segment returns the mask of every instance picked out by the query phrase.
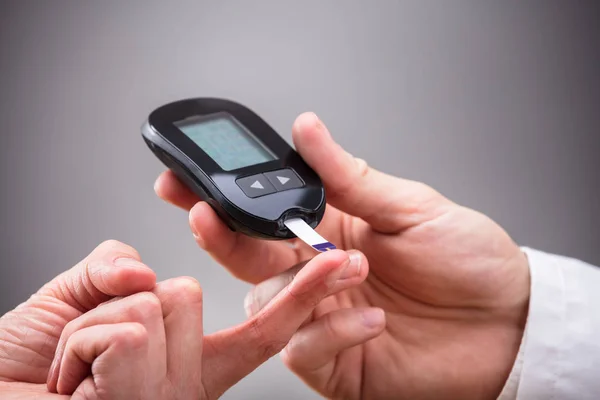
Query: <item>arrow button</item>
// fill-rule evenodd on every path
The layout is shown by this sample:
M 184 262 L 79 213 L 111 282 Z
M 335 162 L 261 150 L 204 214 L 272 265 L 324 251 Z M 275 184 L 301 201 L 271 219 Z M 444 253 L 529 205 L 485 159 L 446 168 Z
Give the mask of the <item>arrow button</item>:
M 304 185 L 303 181 L 300 178 L 293 170 L 289 168 L 273 171 L 268 172 L 264 174 L 277 191 L 282 191 L 297 188 L 303 187 Z
M 257 174 L 255 175 L 249 176 L 237 179 L 236 182 L 245 195 L 251 198 L 254 198 L 269 194 L 276 192 L 274 185 L 262 174 Z
M 264 186 L 260 183 L 261 182 L 257 180 L 249 187 L 257 189 L 264 189 Z

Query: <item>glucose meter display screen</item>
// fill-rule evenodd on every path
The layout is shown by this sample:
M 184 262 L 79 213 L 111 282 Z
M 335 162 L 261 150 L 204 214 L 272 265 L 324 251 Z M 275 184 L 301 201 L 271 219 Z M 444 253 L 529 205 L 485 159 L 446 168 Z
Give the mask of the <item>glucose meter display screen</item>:
M 228 114 L 216 114 L 218 115 L 197 117 L 175 122 L 176 126 L 218 164 L 225 172 L 269 161 L 276 160 L 275 156 L 237 120 Z

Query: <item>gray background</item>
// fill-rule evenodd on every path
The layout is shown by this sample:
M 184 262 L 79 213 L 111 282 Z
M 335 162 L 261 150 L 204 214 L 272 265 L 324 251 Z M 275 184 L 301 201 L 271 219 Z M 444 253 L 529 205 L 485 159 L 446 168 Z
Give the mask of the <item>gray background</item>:
M 161 279 L 188 274 L 201 280 L 205 294 L 205 326 L 208 333 L 243 321 L 242 300 L 249 286 L 230 277 L 195 246 L 184 212 L 162 203 L 153 193 L 153 181 L 163 168 L 143 144 L 138 129 L 149 111 L 165 102 L 189 96 L 209 95 L 233 98 L 253 108 L 291 142 L 290 128 L 296 115 L 309 109 L 318 113 L 344 147 L 387 173 L 427 182 L 455 200 L 486 213 L 503 225 L 519 243 L 600 263 L 598 196 L 600 115 L 600 34 L 598 9 L 593 2 L 521 1 L 486 2 L 432 1 L 269 1 L 236 1 L 153 2 L 145 1 L 17 1 L 0 3 L 1 248 L 0 313 L 9 310 L 52 277 L 74 264 L 104 239 L 114 238 L 135 246 Z M 226 394 L 225 398 L 272 398 L 303 399 L 315 396 L 274 358 Z

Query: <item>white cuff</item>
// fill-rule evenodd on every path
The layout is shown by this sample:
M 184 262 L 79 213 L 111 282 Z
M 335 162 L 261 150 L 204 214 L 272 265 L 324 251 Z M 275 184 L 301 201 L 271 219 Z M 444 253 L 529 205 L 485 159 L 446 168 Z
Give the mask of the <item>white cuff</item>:
M 497 400 L 514 400 L 517 398 L 517 394 L 520 381 L 522 368 L 524 360 L 524 350 L 527 338 L 527 329 L 526 327 L 515 362 L 508 378 L 502 391 Z
M 600 381 L 598 374 L 600 365 L 600 269 L 578 260 L 546 253 L 528 248 L 522 248 L 528 257 L 531 276 L 531 289 L 529 311 L 523 340 L 514 366 L 499 399 L 503 400 L 516 399 L 574 399 L 583 400 L 600 398 Z

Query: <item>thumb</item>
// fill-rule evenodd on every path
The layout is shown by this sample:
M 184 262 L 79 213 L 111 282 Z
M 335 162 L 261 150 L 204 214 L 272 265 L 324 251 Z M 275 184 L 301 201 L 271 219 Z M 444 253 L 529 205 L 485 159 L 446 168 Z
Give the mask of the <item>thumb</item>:
M 113 297 L 120 296 L 125 296 L 139 292 L 153 289 L 156 281 L 156 276 L 154 272 L 140 261 L 140 257 L 136 250 L 126 244 L 113 240 L 108 240 L 99 245 L 86 257 L 72 268 L 59 275 L 40 289 L 37 294 L 41 296 L 47 296 L 57 299 L 82 312 L 90 310 Z
M 337 283 L 345 278 L 344 272 L 357 271 L 360 265 L 368 262 L 361 253 L 353 252 L 352 256 L 340 250 L 335 250 L 319 254 L 305 265 L 286 288 L 278 293 L 264 308 L 243 324 L 205 337 L 203 365 L 203 381 L 210 396 L 216 398 L 263 363 L 283 349 L 297 330 L 311 315 L 318 304 Z
M 335 207 L 352 215 L 363 219 L 376 230 L 383 233 L 394 233 L 434 218 L 443 212 L 442 207 L 451 203 L 434 190 L 421 183 L 397 178 L 383 173 L 369 167 L 364 160 L 353 157 L 334 141 L 326 127 L 314 113 L 304 113 L 297 118 L 293 127 L 293 140 L 296 148 L 305 161 L 312 167 L 322 180 L 327 192 L 328 202 Z

